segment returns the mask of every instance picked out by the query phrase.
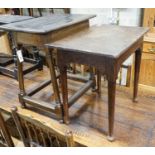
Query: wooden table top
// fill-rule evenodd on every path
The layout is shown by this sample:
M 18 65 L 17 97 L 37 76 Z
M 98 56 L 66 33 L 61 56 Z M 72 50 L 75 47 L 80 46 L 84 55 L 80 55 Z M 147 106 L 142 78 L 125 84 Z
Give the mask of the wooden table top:
M 117 58 L 118 57 L 125 51 L 128 49 L 149 30 L 148 28 L 138 27 L 128 27 L 124 26 L 108 25 L 104 25 L 97 27 L 98 26 L 91 27 L 67 37 L 64 38 L 60 40 L 46 45 L 49 47 L 61 49 L 65 50 L 69 50 L 71 52 L 78 52 L 89 53 L 97 55 L 104 55 Z
M 2 24 L 6 24 L 13 23 L 25 20 L 31 19 L 34 17 L 26 16 L 12 15 L 0 15 L 0 26 Z
M 23 32 L 30 33 L 44 34 L 49 32 L 57 30 L 61 28 L 66 28 L 64 27 L 70 26 L 74 24 L 76 24 L 90 19 L 91 18 L 95 17 L 95 15 L 73 14 L 63 14 L 65 15 L 59 14 L 55 14 L 53 15 L 42 17 L 34 18 L 29 20 L 16 23 L 13 23 L 0 26 L 0 30 L 1 29 L 9 31 Z

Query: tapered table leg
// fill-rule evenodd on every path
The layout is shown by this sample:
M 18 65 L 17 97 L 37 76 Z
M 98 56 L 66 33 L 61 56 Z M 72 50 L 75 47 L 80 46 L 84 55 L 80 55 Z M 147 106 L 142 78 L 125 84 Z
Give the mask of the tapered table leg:
M 114 139 L 113 135 L 114 125 L 114 121 L 115 105 L 115 99 L 116 85 L 116 81 L 108 81 L 108 123 L 109 121 L 108 128 L 108 135 L 107 139 L 110 141 L 113 141 Z
M 59 67 L 60 71 L 61 89 L 62 87 L 62 98 L 63 102 L 62 100 L 63 108 L 63 116 L 64 114 L 63 119 L 64 123 L 69 124 L 69 117 L 68 102 L 68 95 L 67 80 L 67 66 L 64 65 L 63 67 L 63 65 Z
M 52 52 L 48 50 L 46 50 L 46 54 L 47 64 L 48 62 L 50 72 L 52 84 L 54 93 L 54 95 L 56 103 L 60 104 L 60 98 L 58 84 L 57 82 L 55 70 L 53 62 Z
M 139 100 L 137 99 L 138 87 L 139 75 L 140 69 L 141 59 L 142 51 L 140 47 L 135 53 L 135 66 L 134 81 L 134 86 L 133 90 L 134 88 L 133 93 L 133 101 L 136 102 Z

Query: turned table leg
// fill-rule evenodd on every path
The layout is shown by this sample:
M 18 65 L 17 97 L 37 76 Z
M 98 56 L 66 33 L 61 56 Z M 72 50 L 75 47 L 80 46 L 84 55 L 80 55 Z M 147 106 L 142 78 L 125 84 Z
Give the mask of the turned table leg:
M 133 101 L 135 102 L 139 101 L 137 100 L 138 86 L 139 77 L 140 67 L 141 59 L 142 51 L 140 47 L 135 53 L 135 66 L 134 81 L 134 86 L 133 90 L 134 88 L 133 93 Z
M 67 80 L 67 66 L 63 65 L 61 65 L 60 67 L 59 65 L 60 73 L 61 86 L 62 92 L 62 101 L 63 99 L 62 103 L 63 105 L 62 104 L 63 108 L 63 119 L 64 123 L 69 124 L 69 117 L 68 102 L 68 95 Z
M 19 92 L 20 90 L 19 95 L 19 100 L 23 109 L 24 108 L 26 107 L 25 103 L 24 103 L 22 98 L 24 98 L 22 97 L 26 94 L 25 91 L 24 81 L 23 68 L 23 64 L 21 61 L 20 63 L 17 57 L 17 65 L 18 71 L 17 71 L 19 86 Z
M 12 46 L 12 52 L 15 66 L 14 71 L 14 78 L 17 79 L 18 79 L 18 74 L 17 76 L 18 72 L 17 74 L 18 71 L 17 66 L 18 61 L 17 63 L 18 59 L 17 61 L 17 53 L 16 53 L 18 48 L 17 41 L 16 43 L 15 37 L 12 32 L 9 33 L 11 48 Z
M 107 139 L 110 141 L 113 141 L 114 139 L 113 135 L 114 125 L 114 121 L 115 105 L 115 99 L 116 85 L 116 81 L 108 81 L 108 124 L 109 122 L 108 127 L 108 135 Z

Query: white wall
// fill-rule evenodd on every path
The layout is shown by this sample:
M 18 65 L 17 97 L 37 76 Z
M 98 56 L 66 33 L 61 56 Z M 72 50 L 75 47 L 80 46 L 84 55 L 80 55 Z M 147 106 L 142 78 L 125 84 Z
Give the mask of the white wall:
M 109 24 L 111 19 L 110 19 L 112 14 L 111 11 L 112 10 L 113 10 L 113 14 L 115 17 L 116 9 L 108 8 L 71 8 L 71 13 L 76 14 L 96 14 L 97 16 L 93 19 L 90 20 L 90 25 L 94 25 Z M 140 16 L 141 12 L 139 8 L 123 8 L 125 9 L 120 9 L 120 25 L 137 26 L 139 26 L 140 22 Z

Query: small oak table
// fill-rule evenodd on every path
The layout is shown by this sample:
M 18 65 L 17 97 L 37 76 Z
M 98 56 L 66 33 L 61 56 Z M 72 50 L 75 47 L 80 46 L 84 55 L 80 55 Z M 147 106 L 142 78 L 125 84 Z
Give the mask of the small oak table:
M 28 92 L 25 91 L 24 81 L 22 69 L 23 68 L 23 64 L 18 62 L 18 67 L 19 73 L 18 71 L 19 87 L 20 91 L 19 95 L 19 99 L 22 106 L 26 108 L 26 103 L 31 105 L 44 111 L 45 112 L 51 112 L 57 114 L 60 118 L 62 114 L 62 109 L 60 100 L 60 96 L 57 81 L 57 79 L 54 66 L 52 55 L 45 47 L 44 45 L 51 42 L 58 40 L 74 33 L 76 33 L 84 29 L 89 27 L 89 19 L 90 19 L 96 16 L 92 15 L 72 14 L 55 14 L 49 16 L 34 18 L 30 20 L 20 22 L 16 23 L 7 24 L 7 25 L 0 26 L 0 29 L 13 32 L 14 35 L 17 43 L 29 45 L 36 46 L 46 53 L 46 57 L 50 72 L 51 78 L 50 80 L 44 82 L 32 90 Z M 55 101 L 51 103 L 44 102 L 33 98 L 32 96 L 36 93 L 44 88 L 50 84 L 52 82 L 52 83 L 53 88 Z
M 84 64 L 95 67 L 100 73 L 106 75 L 108 82 L 108 117 L 109 119 L 108 140 L 113 141 L 114 139 L 113 135 L 114 121 L 115 101 L 116 81 L 119 70 L 122 63 L 133 53 L 135 53 L 135 77 L 134 82 L 133 101 L 137 101 L 138 82 L 140 66 L 141 57 L 142 49 L 141 51 L 143 40 L 143 36 L 148 30 L 148 28 L 136 27 L 128 27 L 109 25 L 105 25 L 98 27 L 92 27 L 84 30 L 73 35 L 47 45 L 50 50 L 56 48 L 58 53 L 58 64 L 60 71 L 60 77 L 62 84 L 63 105 L 64 117 L 64 122 L 67 123 L 69 122 L 69 115 L 68 108 L 80 97 L 82 92 L 83 94 L 85 91 L 81 92 L 82 88 L 74 95 L 68 99 L 67 84 L 67 75 L 66 68 L 67 64 L 71 63 L 75 63 Z M 88 84 L 87 82 L 87 88 L 91 86 L 92 82 L 91 78 Z

